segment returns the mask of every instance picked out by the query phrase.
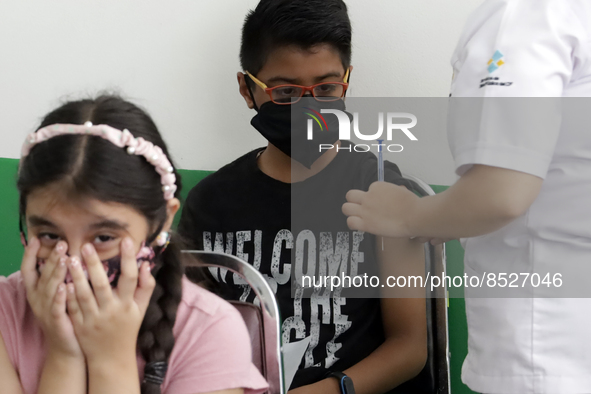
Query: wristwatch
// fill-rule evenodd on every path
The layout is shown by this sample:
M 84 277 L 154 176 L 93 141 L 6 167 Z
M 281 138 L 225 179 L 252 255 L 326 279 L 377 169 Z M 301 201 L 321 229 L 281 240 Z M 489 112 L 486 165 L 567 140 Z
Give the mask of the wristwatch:
M 336 371 L 330 371 L 325 377 L 331 377 L 336 378 L 339 382 L 340 389 L 342 394 L 355 394 L 355 391 L 352 379 L 344 373 Z

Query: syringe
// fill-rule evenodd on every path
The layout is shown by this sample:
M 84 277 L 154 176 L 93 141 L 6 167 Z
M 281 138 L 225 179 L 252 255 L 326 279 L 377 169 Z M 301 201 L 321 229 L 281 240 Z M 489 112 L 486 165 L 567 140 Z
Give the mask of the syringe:
M 376 140 L 378 143 L 378 158 L 377 162 L 378 168 L 378 181 L 384 182 L 384 166 L 382 150 L 383 142 L 385 140 L 378 140 L 380 139 Z M 383 236 L 381 240 L 382 242 L 382 250 L 384 250 L 384 243 Z

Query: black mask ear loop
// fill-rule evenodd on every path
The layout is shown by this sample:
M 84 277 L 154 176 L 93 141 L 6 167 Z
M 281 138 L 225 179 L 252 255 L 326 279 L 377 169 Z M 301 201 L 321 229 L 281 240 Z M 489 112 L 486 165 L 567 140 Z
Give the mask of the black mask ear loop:
M 250 85 L 249 81 L 247 80 L 246 79 L 247 77 L 250 81 L 250 82 L 254 84 L 254 82 L 250 77 L 248 74 L 244 74 L 245 77 L 245 83 L 249 92 L 251 98 L 253 102 L 254 108 L 258 113 L 259 111 L 259 109 L 257 105 L 252 91 Z

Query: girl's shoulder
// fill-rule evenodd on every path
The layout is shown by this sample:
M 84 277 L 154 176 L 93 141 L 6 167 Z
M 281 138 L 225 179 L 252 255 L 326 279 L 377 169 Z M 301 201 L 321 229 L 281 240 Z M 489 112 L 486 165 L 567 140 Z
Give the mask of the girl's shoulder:
M 0 276 L 0 313 L 8 314 L 10 310 L 11 312 L 24 311 L 27 305 L 26 292 L 22 276 L 20 271 L 18 271 L 7 277 Z
M 233 307 L 228 302 L 212 292 L 192 282 L 185 276 L 182 278 L 182 294 L 181 305 L 183 305 L 187 308 L 195 309 L 204 314 L 212 316 L 221 313 L 232 313 Z
M 170 357 L 167 378 L 164 384 L 169 392 L 190 392 L 190 388 L 199 386 L 203 392 L 216 391 L 237 388 L 244 388 L 247 394 L 261 393 L 268 387 L 266 382 L 252 362 L 251 343 L 248 331 L 240 312 L 229 303 L 213 293 L 191 282 L 185 276 L 182 281 L 182 299 L 179 305 L 173 330 L 175 337 L 175 344 Z
M 25 387 L 35 387 L 40 372 L 43 365 L 44 353 L 44 343 L 42 331 L 27 301 L 25 287 L 20 270 L 7 277 L 0 276 L 0 331 L 9 357 L 13 365 L 19 374 L 21 381 Z
M 211 325 L 221 321 L 232 321 L 241 325 L 244 324 L 240 314 L 230 303 L 208 290 L 192 282 L 187 278 L 183 276 L 182 283 L 182 298 L 177 311 L 176 325 L 186 325 L 192 322 L 198 323 L 200 329 L 204 329 Z
M 24 290 L 24 284 L 22 278 L 21 272 L 20 270 L 8 276 L 0 276 L 0 291 L 16 291 L 21 288 Z

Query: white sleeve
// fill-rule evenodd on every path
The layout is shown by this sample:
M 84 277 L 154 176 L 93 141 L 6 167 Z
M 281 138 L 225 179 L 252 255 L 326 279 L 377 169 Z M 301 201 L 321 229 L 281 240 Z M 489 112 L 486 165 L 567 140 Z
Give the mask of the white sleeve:
M 488 0 L 472 15 L 464 31 L 452 60 L 455 75 L 452 84 L 448 131 L 449 144 L 456 163 L 456 171 L 460 176 L 474 164 L 481 164 L 517 170 L 544 178 L 553 155 L 560 128 L 560 103 L 558 99 L 542 99 L 562 97 L 564 88 L 572 78 L 574 62 L 572 54 L 577 41 L 586 33 L 566 0 Z
M 454 76 L 451 93 L 456 97 L 561 97 L 564 86 L 570 81 L 573 70 L 573 51 L 577 41 L 587 34 L 579 18 L 575 16 L 570 0 L 488 0 L 472 14 L 465 28 L 453 58 Z

